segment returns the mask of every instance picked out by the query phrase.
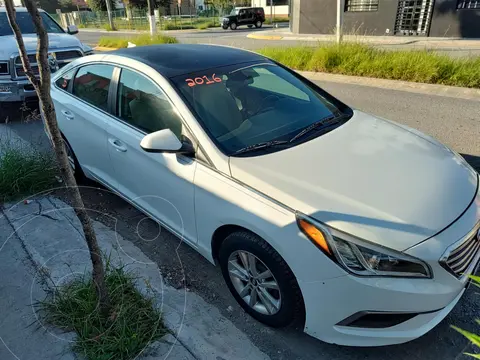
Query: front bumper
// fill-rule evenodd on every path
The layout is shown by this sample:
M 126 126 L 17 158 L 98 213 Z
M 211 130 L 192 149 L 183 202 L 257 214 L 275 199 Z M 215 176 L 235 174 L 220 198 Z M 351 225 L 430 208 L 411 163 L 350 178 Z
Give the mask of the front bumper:
M 0 102 L 8 102 L 23 101 L 29 98 L 32 98 L 37 96 L 32 84 L 27 80 L 0 80 Z
M 465 213 L 453 224 L 436 236 L 406 250 L 405 252 L 427 262 L 432 269 L 434 277 L 430 279 L 417 279 L 374 277 L 359 277 L 348 274 L 318 281 L 305 282 L 299 281 L 305 304 L 306 314 L 305 333 L 327 342 L 341 345 L 360 346 L 377 346 L 403 343 L 422 336 L 442 321 L 454 307 L 465 292 L 469 274 L 458 278 L 443 268 L 439 261 L 449 245 L 456 243 L 477 226 L 480 219 L 480 190 L 475 199 Z M 395 324 L 381 327 L 359 325 L 346 321 L 362 313 L 387 314 L 409 314 L 413 316 Z M 480 252 L 473 261 L 478 266 Z M 470 273 L 476 270 L 469 269 Z

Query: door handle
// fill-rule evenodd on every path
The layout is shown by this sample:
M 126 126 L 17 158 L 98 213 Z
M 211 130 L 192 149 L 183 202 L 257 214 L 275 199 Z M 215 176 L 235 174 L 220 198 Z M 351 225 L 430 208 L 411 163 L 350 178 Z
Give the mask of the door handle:
M 73 120 L 74 118 L 74 114 L 67 110 L 61 110 L 61 112 L 67 120 Z
M 126 152 L 127 150 L 127 148 L 123 145 L 122 144 L 119 140 L 113 138 L 109 138 L 108 140 L 111 145 L 116 148 L 117 151 L 122 152 Z

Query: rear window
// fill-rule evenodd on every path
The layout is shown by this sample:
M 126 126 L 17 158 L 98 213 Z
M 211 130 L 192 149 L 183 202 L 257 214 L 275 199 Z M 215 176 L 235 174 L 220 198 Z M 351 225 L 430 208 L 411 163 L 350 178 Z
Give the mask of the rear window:
M 231 155 L 246 147 L 265 142 L 289 140 L 314 123 L 334 117 L 342 111 L 335 104 L 335 99 L 311 86 L 285 69 L 272 63 L 258 63 L 250 65 L 244 64 L 215 68 L 176 77 L 172 80 L 196 115 L 198 120 L 224 153 Z

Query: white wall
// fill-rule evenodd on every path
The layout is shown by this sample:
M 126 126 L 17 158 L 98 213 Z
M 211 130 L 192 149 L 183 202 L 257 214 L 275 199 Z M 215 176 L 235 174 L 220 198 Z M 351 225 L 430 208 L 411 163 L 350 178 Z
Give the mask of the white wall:
M 254 7 L 263 7 L 265 11 L 265 16 L 268 18 L 270 16 L 271 8 L 270 6 L 267 6 L 267 0 L 251 0 L 251 6 Z M 278 6 L 273 6 L 272 12 L 274 16 L 279 15 L 288 15 L 289 7 L 288 5 L 282 5 Z

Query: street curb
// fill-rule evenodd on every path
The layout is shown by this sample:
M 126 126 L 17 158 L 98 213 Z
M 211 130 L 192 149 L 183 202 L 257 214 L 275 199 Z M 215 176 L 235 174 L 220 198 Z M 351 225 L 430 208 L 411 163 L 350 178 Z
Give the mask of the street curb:
M 248 34 L 247 37 L 248 38 L 263 40 L 282 40 L 283 38 L 282 36 L 266 35 Z
M 165 283 L 158 265 L 131 242 L 125 239 L 113 229 L 98 221 L 91 219 L 101 251 L 108 255 L 111 264 L 124 266 L 133 273 L 142 275 L 136 285 L 140 293 L 153 297 L 155 305 L 162 310 L 164 326 L 168 329 L 170 334 L 150 344 L 145 350 L 143 360 L 159 360 L 158 351 L 162 351 L 162 357 L 185 360 L 222 359 L 241 360 L 250 359 L 266 360 L 270 358 L 258 349 L 253 342 L 214 306 L 205 302 L 202 298 L 186 288 L 176 289 Z M 91 271 L 87 248 L 79 220 L 71 207 L 58 198 L 47 196 L 32 199 L 32 202 L 9 203 L 0 205 L 0 216 L 4 216 L 18 238 L 37 271 L 42 282 L 50 288 L 63 284 L 70 274 L 83 274 L 87 271 Z
M 93 50 L 98 51 L 105 51 L 103 52 L 118 50 L 119 48 L 104 47 L 100 46 L 97 46 L 93 48 Z
M 432 95 L 480 101 L 480 89 L 467 88 L 443 85 L 421 83 L 393 80 L 345 75 L 317 72 L 299 71 L 295 71 L 310 80 L 332 82 L 372 87 L 423 94 Z

